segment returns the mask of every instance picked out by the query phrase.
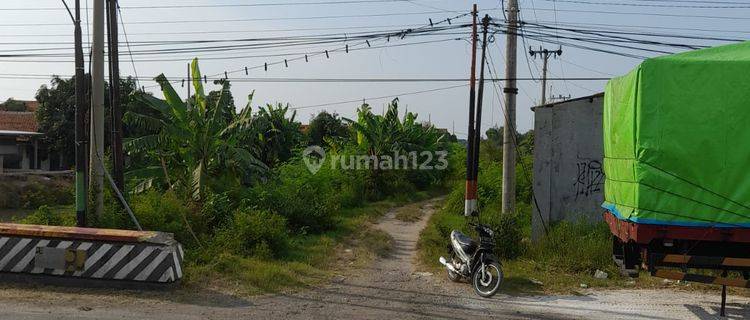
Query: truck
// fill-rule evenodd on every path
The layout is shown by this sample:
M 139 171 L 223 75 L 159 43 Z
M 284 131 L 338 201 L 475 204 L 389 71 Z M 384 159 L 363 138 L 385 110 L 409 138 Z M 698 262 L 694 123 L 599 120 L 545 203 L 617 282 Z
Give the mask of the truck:
M 750 168 L 750 42 L 738 43 L 647 59 L 627 74 L 610 80 L 605 88 L 603 118 L 604 160 L 604 218 L 613 236 L 613 258 L 624 273 L 637 277 L 638 269 L 646 269 L 652 276 L 722 285 L 722 316 L 726 297 L 726 286 L 750 287 Z

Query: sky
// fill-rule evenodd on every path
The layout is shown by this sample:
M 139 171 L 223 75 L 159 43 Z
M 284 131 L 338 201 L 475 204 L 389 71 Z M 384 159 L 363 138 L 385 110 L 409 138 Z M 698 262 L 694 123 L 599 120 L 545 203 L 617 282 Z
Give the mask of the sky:
M 161 95 L 152 78 L 161 73 L 172 79 L 186 78 L 186 66 L 192 57 L 199 57 L 202 73 L 211 75 L 236 70 L 229 78 L 313 78 L 468 79 L 471 46 L 467 40 L 469 29 L 454 30 L 445 35 L 372 40 L 371 45 L 376 48 L 342 52 L 343 42 L 292 48 L 250 49 L 222 52 L 192 52 L 163 55 L 143 55 L 129 56 L 127 42 L 133 51 L 143 50 L 142 44 L 155 41 L 207 40 L 330 34 L 345 35 L 360 32 L 375 33 L 413 28 L 427 28 L 431 19 L 434 23 L 469 11 L 474 1 L 444 0 L 416 0 L 387 2 L 320 4 L 321 0 L 186 1 L 168 0 L 158 1 L 120 0 L 127 43 L 120 27 L 120 76 L 138 74 L 147 91 Z M 255 92 L 251 107 L 272 103 L 289 103 L 297 112 L 297 119 L 304 123 L 323 109 L 352 119 L 363 98 L 378 112 L 392 97 L 399 96 L 401 108 L 417 113 L 421 119 L 465 137 L 468 123 L 468 88 L 466 81 L 399 82 L 278 82 L 237 80 L 231 84 L 237 107 L 245 107 L 249 93 Z M 746 39 L 750 34 L 750 5 L 740 1 L 571 0 L 519 0 L 521 20 L 555 27 L 602 29 L 642 33 L 666 33 L 673 35 Z M 48 82 L 51 74 L 68 76 L 74 73 L 72 58 L 73 25 L 61 1 L 50 0 L 0 1 L 0 99 L 33 99 L 38 88 Z M 560 38 L 560 33 L 549 28 L 543 42 L 526 37 L 518 40 L 518 78 L 539 78 L 542 60 L 528 55 L 528 46 L 558 49 L 557 40 L 579 45 L 590 49 L 562 45 L 563 56 L 549 59 L 549 78 L 606 78 L 625 74 L 643 59 L 616 55 L 611 52 L 651 57 L 666 53 L 646 52 Z M 533 107 L 540 102 L 541 84 L 533 80 L 518 80 L 517 127 L 521 133 L 533 128 Z M 547 96 L 581 97 L 604 91 L 606 80 L 551 80 Z M 482 129 L 503 125 L 503 109 L 497 88 L 488 81 L 485 88 Z M 491 72 L 502 79 L 505 69 L 505 34 L 497 33 L 487 49 Z M 505 21 L 499 0 L 479 0 L 480 16 L 488 14 L 498 23 Z M 731 43 L 721 40 L 650 37 L 655 40 L 710 46 Z M 46 50 L 34 52 L 61 53 L 63 57 L 9 57 L 2 54 L 26 53 L 29 48 Z M 90 38 L 92 17 L 83 15 L 84 43 Z M 217 4 L 262 4 L 258 6 L 188 7 Z M 663 52 L 681 52 L 689 48 L 657 47 Z M 365 47 L 363 41 L 347 40 L 352 49 Z M 174 85 L 183 97 L 188 93 L 178 80 Z M 468 23 L 470 16 L 452 20 L 453 24 Z M 178 6 L 189 6 L 178 8 L 137 8 L 141 6 Z M 82 6 L 91 9 L 94 0 L 81 0 Z M 589 48 L 607 49 L 609 53 L 593 51 Z M 296 5 L 261 5 L 292 2 Z M 310 55 L 308 63 L 301 59 L 305 53 Z M 267 72 L 261 67 L 265 62 L 270 64 Z M 271 54 L 277 57 L 247 57 Z M 283 65 L 283 58 L 288 58 L 288 68 Z M 329 49 L 329 59 L 322 53 Z M 359 101 L 331 105 L 343 101 Z M 245 76 L 244 67 L 251 67 Z M 209 83 L 209 89 L 219 88 Z M 319 2 L 306 5 L 300 2 Z

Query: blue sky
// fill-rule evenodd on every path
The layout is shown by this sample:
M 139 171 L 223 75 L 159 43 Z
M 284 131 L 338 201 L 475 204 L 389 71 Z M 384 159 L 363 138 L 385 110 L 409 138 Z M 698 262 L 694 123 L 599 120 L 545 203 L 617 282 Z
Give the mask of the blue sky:
M 130 42 L 170 40 L 226 39 L 291 35 L 343 34 L 349 32 L 392 30 L 423 25 L 430 19 L 438 21 L 469 10 L 473 1 L 439 0 L 416 0 L 404 2 L 324 5 L 152 9 L 127 9 L 131 6 L 266 3 L 274 1 L 159 1 L 121 0 L 123 18 Z M 664 1 L 558 0 L 520 0 L 522 19 L 551 25 L 569 23 L 595 28 L 605 27 L 640 32 L 656 32 L 685 35 L 716 36 L 746 39 L 750 34 L 749 8 L 716 9 L 703 8 L 643 7 L 649 4 L 670 4 Z M 322 56 L 311 57 L 310 62 L 292 61 L 287 69 L 282 65 L 272 66 L 266 73 L 262 68 L 251 71 L 250 77 L 331 78 L 465 78 L 468 74 L 470 44 L 463 40 L 448 40 L 444 42 L 333 53 L 329 60 Z M 232 90 L 238 106 L 245 106 L 247 94 L 255 90 L 253 105 L 281 102 L 297 107 L 428 90 L 462 84 L 438 82 L 418 83 L 280 83 L 234 82 Z M 0 50 L 54 47 L 72 49 L 72 25 L 34 25 L 41 24 L 70 23 L 60 1 L 35 0 L 31 1 L 3 1 L 0 5 Z M 401 103 L 424 120 L 430 119 L 437 126 L 451 129 L 454 125 L 457 135 L 464 137 L 467 125 L 468 87 L 402 96 Z M 641 60 L 563 46 L 562 58 L 550 60 L 550 77 L 605 77 L 624 74 Z M 39 79 L 17 79 L 12 74 L 73 74 L 73 62 L 37 62 L 43 60 L 68 58 L 0 58 L 0 98 L 32 99 L 37 89 L 49 80 Z M 152 77 L 164 72 L 168 77 L 184 77 L 191 53 L 153 57 L 176 59 L 168 62 L 135 62 L 135 68 L 141 77 Z M 540 83 L 533 81 L 519 81 L 518 128 L 524 132 L 532 127 L 533 115 L 530 108 L 540 100 Z M 606 81 L 550 81 L 549 95 L 582 96 L 602 91 Z M 279 57 L 201 61 L 201 69 L 208 75 L 284 59 Z M 527 56 L 528 45 L 557 49 L 557 45 L 528 39 L 524 42 L 519 40 L 518 77 L 538 76 L 542 62 Z M 314 53 L 339 48 L 341 43 L 298 49 L 268 49 L 227 53 L 200 53 L 194 55 L 205 58 L 232 55 L 275 54 L 306 52 Z M 483 128 L 502 125 L 502 112 L 494 89 L 486 86 Z M 349 103 L 323 107 L 298 109 L 298 119 L 306 123 L 312 115 L 324 109 L 348 117 L 352 117 L 359 103 Z M 504 35 L 498 34 L 488 52 L 495 64 L 497 74 L 502 78 L 504 67 Z M 482 11 L 502 21 L 499 1 L 482 0 L 477 2 Z M 273 20 L 267 18 L 285 18 L 381 14 L 400 13 L 396 16 L 361 17 L 326 19 Z M 151 24 L 157 21 L 192 20 L 219 20 L 261 19 L 262 20 L 206 23 Z M 121 75 L 133 74 L 133 68 L 127 56 L 121 56 Z M 3 9 L 59 6 L 60 10 L 34 11 L 1 10 Z M 389 99 L 367 100 L 378 111 Z M 426 40 L 409 38 L 392 41 L 387 44 L 410 43 Z M 655 16 L 651 14 L 711 16 L 720 18 Z M 727 42 L 696 40 L 691 43 L 715 45 Z M 700 4 L 686 1 L 673 3 L 684 6 Z M 446 39 L 463 35 L 433 37 L 429 39 Z M 187 91 L 177 83 L 177 88 L 183 95 Z M 154 81 L 143 81 L 142 85 L 151 86 Z M 294 2 L 314 2 L 319 0 L 295 0 Z M 663 48 L 676 53 L 683 49 Z M 124 55 L 128 51 L 123 45 L 120 50 Z M 639 53 L 646 56 L 659 55 L 655 53 Z M 351 29 L 318 30 L 343 27 Z M 230 32 L 196 34 L 196 32 Z M 455 22 L 468 22 L 467 17 Z M 614 3 L 638 5 L 632 7 Z M 245 77 L 243 71 L 235 77 Z

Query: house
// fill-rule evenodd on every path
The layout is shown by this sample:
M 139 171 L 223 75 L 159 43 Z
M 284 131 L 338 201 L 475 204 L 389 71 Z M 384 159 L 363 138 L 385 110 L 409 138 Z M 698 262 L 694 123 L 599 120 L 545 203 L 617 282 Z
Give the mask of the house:
M 37 170 L 49 171 L 59 169 L 60 160 L 58 155 L 53 155 L 47 152 L 47 149 L 42 140 L 43 133 L 38 132 L 38 126 L 34 112 L 39 104 L 35 101 L 18 101 L 18 103 L 23 103 L 22 111 L 8 111 L 0 110 L 0 173 Z
M 533 192 L 537 201 L 532 214 L 532 240 L 538 239 L 543 235 L 544 227 L 559 221 L 574 221 L 578 220 L 593 221 L 600 221 L 602 217 L 601 205 L 604 199 L 603 142 L 602 115 L 603 109 L 603 93 L 556 102 L 532 108 L 535 114 L 534 121 L 534 143 Z

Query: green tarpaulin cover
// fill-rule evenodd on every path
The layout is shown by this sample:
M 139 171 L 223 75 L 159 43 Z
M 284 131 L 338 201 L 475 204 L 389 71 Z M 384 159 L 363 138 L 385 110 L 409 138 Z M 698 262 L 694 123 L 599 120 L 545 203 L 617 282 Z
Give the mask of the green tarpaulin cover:
M 605 186 L 605 207 L 622 219 L 640 223 L 689 226 L 750 227 L 750 41 L 738 44 L 716 47 L 645 60 L 627 75 L 610 80 L 606 86 L 603 121 Z

